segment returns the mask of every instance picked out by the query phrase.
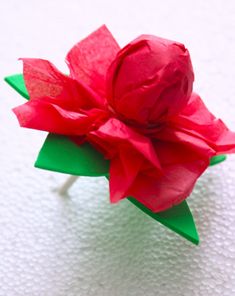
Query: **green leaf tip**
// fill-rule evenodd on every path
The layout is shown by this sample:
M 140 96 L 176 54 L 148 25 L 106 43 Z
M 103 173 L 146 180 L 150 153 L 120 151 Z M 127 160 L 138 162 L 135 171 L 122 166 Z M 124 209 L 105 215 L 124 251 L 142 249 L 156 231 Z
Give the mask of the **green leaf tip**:
M 210 160 L 210 166 L 212 166 L 220 163 L 226 160 L 227 156 L 225 155 L 219 155 L 212 157 Z
M 165 211 L 157 213 L 154 213 L 139 202 L 133 198 L 128 198 L 132 203 L 149 216 L 162 224 L 194 244 L 197 245 L 199 244 L 199 238 L 195 223 L 191 212 L 186 201 L 184 201 L 178 205 L 175 206 Z
M 22 74 L 17 74 L 9 76 L 8 76 L 3 79 L 14 89 L 21 95 L 25 98 L 28 99 L 29 99 L 29 95 L 25 85 L 24 78 Z

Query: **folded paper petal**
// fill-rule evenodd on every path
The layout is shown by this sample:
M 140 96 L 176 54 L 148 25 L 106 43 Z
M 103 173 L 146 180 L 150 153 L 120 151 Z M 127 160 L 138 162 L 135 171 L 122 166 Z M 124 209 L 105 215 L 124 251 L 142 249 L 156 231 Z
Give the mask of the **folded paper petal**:
M 40 98 L 45 97 L 49 97 L 54 99 L 57 101 L 55 103 L 66 109 L 74 111 L 78 110 L 80 108 L 90 108 L 103 106 L 104 102 L 98 95 L 83 83 L 81 81 L 75 80 L 65 75 L 58 70 L 53 64 L 46 60 L 40 59 L 33 59 L 23 58 L 23 70 L 24 80 L 31 100 Z
M 190 135 L 196 139 L 200 139 L 207 145 L 211 147 L 215 152 L 215 154 L 230 153 L 235 153 L 235 133 L 229 130 L 222 120 L 218 119 L 212 114 L 209 111 L 197 93 L 193 93 L 187 105 L 178 116 L 176 116 L 173 120 L 174 125 L 183 132 Z
M 128 190 L 132 185 L 135 179 L 139 172 L 144 161 L 143 157 L 142 157 L 136 152 L 129 149 L 125 149 L 118 152 L 120 153 L 110 161 L 110 169 L 109 173 L 110 177 L 109 179 L 110 199 L 111 202 L 114 203 L 128 196 Z
M 173 206 L 178 204 L 189 196 L 192 191 L 196 181 L 209 165 L 209 160 L 201 159 L 199 155 L 182 143 L 162 142 L 164 141 L 156 143 L 155 147 L 161 161 L 161 165 L 163 170 L 163 175 L 156 177 L 152 176 L 147 172 L 142 172 L 138 175 L 127 193 L 132 196 L 148 208 L 154 212 L 158 212 L 163 211 Z
M 21 126 L 50 132 L 64 135 L 75 136 L 85 135 L 90 131 L 97 128 L 107 119 L 108 113 L 104 106 L 104 100 L 99 97 L 94 91 L 82 83 L 67 76 L 58 71 L 55 66 L 48 61 L 40 59 L 23 59 L 24 79 L 29 95 L 30 99 L 27 103 L 14 109 L 14 111 L 17 116 Z
M 165 210 L 173 206 L 178 204 L 189 196 L 192 191 L 195 184 L 200 175 L 204 172 L 208 165 L 206 161 L 198 160 L 191 163 L 179 164 L 174 165 L 164 168 L 164 176 L 156 180 L 155 178 L 140 174 L 136 179 L 135 182 L 128 192 L 130 196 L 133 196 L 141 203 L 154 212 L 160 212 Z
M 171 126 L 169 125 L 157 133 L 156 132 L 155 139 L 158 144 L 165 141 L 170 142 L 173 148 L 176 143 L 181 143 L 183 144 L 190 149 L 195 153 L 197 154 L 199 159 L 208 159 L 215 155 L 216 155 L 216 151 L 206 142 L 202 139 L 191 134 L 184 130 L 178 129 L 180 128 L 176 125 Z M 182 154 L 183 158 L 187 159 L 187 154 L 184 154 L 182 150 Z M 166 159 L 162 159 L 163 162 Z
M 134 151 L 136 151 L 149 162 L 161 172 L 161 168 L 160 163 L 158 157 L 150 139 L 140 134 L 130 127 L 129 128 L 126 124 L 119 120 L 114 118 L 111 118 L 97 130 L 90 133 L 90 139 L 97 144 L 100 142 L 104 150 L 104 143 L 110 149 L 112 146 L 112 156 L 115 150 L 115 154 L 119 153 L 120 148 L 123 146 L 127 149 L 131 149 Z
M 120 48 L 116 41 L 105 25 L 103 26 L 78 43 L 71 49 L 66 58 L 70 71 L 71 77 L 80 81 L 81 80 L 95 91 L 102 96 L 106 96 L 106 86 L 105 82 L 107 70 Z
M 54 103 L 53 99 L 49 98 L 43 98 L 31 100 L 24 104 L 20 106 L 13 109 L 13 110 L 17 117 L 21 126 L 23 127 L 41 130 L 63 135 L 74 136 L 79 136 L 84 135 L 93 129 L 98 127 L 105 119 L 107 116 L 106 112 L 98 109 L 93 109 L 84 113 L 80 113 L 71 111 L 64 110 L 59 106 Z

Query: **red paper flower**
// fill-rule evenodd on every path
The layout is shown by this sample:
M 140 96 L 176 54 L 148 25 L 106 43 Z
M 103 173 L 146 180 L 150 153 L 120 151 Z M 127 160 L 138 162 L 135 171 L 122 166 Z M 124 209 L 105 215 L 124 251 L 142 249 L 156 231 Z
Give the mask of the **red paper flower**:
M 90 142 L 110 160 L 110 192 L 111 202 L 116 202 L 128 196 L 132 196 L 154 212 L 162 211 L 180 202 L 189 196 L 197 179 L 207 168 L 210 158 L 218 154 L 235 152 L 235 134 L 228 129 L 221 120 L 215 118 L 207 109 L 198 95 L 192 92 L 192 86 L 194 77 L 189 53 L 182 44 L 148 35 L 142 35 L 121 50 L 116 42 L 106 27 L 102 27 L 74 46 L 67 56 L 66 60 L 70 70 L 70 76 L 63 75 L 49 61 L 38 59 L 23 59 L 25 83 L 31 99 L 25 104 L 14 109 L 21 126 L 76 137 L 78 143 L 82 139 Z

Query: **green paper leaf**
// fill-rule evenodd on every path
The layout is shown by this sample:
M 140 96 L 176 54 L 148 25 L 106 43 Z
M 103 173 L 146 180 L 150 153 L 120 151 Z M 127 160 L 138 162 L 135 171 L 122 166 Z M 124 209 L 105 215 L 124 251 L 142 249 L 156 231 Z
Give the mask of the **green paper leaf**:
M 193 243 L 197 245 L 199 244 L 199 238 L 193 217 L 189 208 L 186 201 L 184 201 L 180 204 L 169 209 L 165 211 L 157 213 L 154 213 L 140 203 L 134 198 L 128 198 L 132 203 L 149 216 L 162 224 L 188 240 Z
M 109 160 L 104 159 L 103 155 L 96 150 L 87 142 L 79 146 L 70 140 L 68 137 L 54 134 L 49 134 L 46 139 L 42 148 L 41 149 L 35 164 L 36 167 L 40 168 L 74 175 L 85 176 L 107 176 L 109 172 Z
M 220 163 L 226 160 L 227 156 L 225 155 L 219 155 L 212 157 L 210 160 L 210 166 L 212 166 Z
M 8 76 L 3 79 L 14 89 L 25 98 L 28 99 L 29 99 L 29 95 L 25 85 L 24 78 L 22 74 L 16 74 L 14 75 Z

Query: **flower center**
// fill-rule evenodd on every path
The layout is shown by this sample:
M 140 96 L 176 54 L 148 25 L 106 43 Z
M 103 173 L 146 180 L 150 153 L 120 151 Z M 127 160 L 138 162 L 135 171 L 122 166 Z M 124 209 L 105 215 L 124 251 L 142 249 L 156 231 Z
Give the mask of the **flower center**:
M 161 130 L 163 129 L 166 124 L 166 123 L 162 121 L 163 122 L 159 121 L 158 123 L 150 123 L 146 125 L 141 124 L 133 120 L 129 119 L 118 113 L 109 105 L 108 104 L 108 109 L 114 118 L 116 118 L 124 123 L 129 127 L 133 129 L 137 132 L 141 134 L 146 136 L 155 138 L 157 133 Z

